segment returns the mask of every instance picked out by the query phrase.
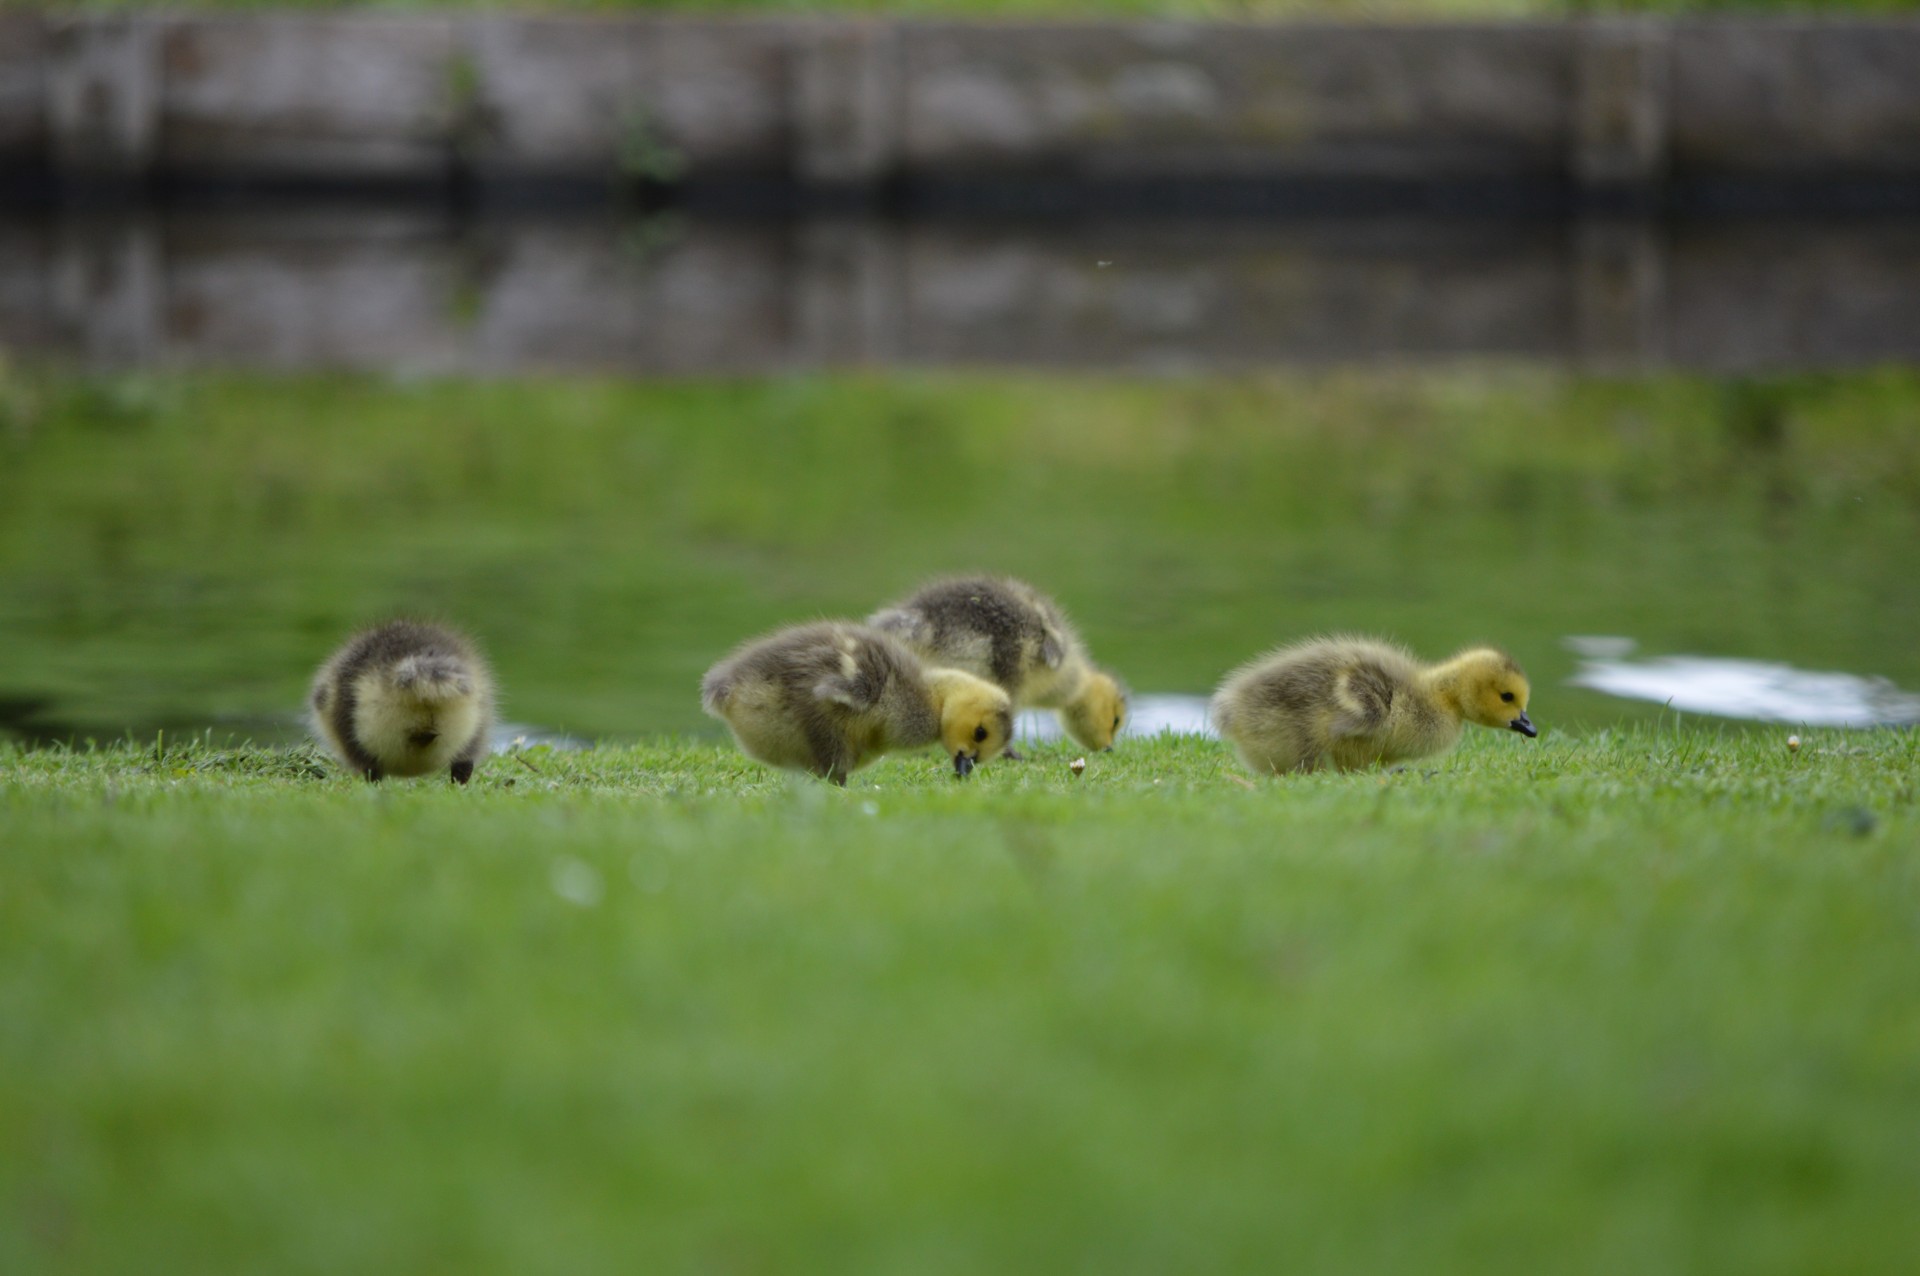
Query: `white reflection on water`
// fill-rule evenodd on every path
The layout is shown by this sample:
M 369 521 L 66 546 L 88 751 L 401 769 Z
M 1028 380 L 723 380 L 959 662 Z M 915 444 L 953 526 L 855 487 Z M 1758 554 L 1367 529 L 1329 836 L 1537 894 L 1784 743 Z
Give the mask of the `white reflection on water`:
M 1152 736 L 1165 732 L 1179 735 L 1218 736 L 1207 719 L 1208 697 L 1179 694 L 1136 694 L 1130 697 L 1128 720 L 1121 737 Z M 1053 711 L 1026 711 L 1019 714 L 1015 726 L 1015 738 L 1041 742 L 1062 739 L 1063 733 Z
M 1613 637 L 1570 637 L 1565 642 L 1584 659 L 1569 683 L 1626 698 L 1665 703 L 1678 710 L 1735 718 L 1821 726 L 1864 727 L 1920 723 L 1920 695 L 1903 691 L 1884 678 L 1801 670 L 1785 664 L 1740 659 L 1668 655 L 1636 661 L 1630 658 L 1636 646 L 1632 639 Z
M 587 748 L 590 742 L 584 739 L 523 724 L 501 723 L 495 726 L 489 741 L 489 753 L 502 753 L 518 748 L 546 746 L 558 750 L 577 750 Z

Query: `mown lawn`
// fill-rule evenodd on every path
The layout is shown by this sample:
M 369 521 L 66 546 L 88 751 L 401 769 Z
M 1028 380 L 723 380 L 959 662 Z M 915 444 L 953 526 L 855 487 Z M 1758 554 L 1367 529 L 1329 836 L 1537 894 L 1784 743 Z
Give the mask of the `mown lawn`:
M 312 751 L 178 746 L 0 754 L 0 1271 L 607 1272 L 1908 1272 L 1920 1247 L 1920 732 L 1747 732 L 1668 724 L 1527 742 L 1486 732 L 1424 769 L 1248 783 L 1215 742 L 1165 738 L 1096 757 L 1077 781 L 1058 747 L 955 783 L 931 755 L 886 761 L 843 792 L 774 775 L 713 744 L 673 742 L 494 758 L 466 791 L 430 781 L 369 786 L 332 773 Z

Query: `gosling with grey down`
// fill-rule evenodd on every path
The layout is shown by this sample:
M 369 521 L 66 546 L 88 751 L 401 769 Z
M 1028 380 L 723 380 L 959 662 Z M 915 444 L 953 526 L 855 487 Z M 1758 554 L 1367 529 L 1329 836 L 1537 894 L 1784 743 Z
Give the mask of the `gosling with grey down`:
M 703 709 L 728 725 L 740 747 L 750 756 L 773 766 L 807 771 L 844 787 L 850 774 L 886 752 L 939 743 L 961 778 L 1005 748 L 1012 731 L 1012 701 L 1002 689 L 960 670 L 925 666 L 897 641 L 867 626 L 845 621 L 824 621 L 788 627 L 744 644 L 704 675 L 701 691 Z
M 1125 687 L 1110 673 L 1093 664 L 1085 644 L 1061 607 L 1050 597 L 1026 582 L 1011 577 L 967 576 L 929 582 L 909 597 L 875 612 L 867 623 L 896 638 L 929 663 L 967 670 L 1007 690 L 1016 706 L 1055 709 L 1066 732 L 1086 749 L 1110 749 L 1126 718 L 1129 699 Z
M 411 777 L 446 770 L 455 783 L 466 784 L 486 751 L 493 724 L 496 694 L 492 675 L 472 640 L 439 624 L 397 620 L 354 635 L 318 671 L 309 698 L 312 731 L 347 769 L 374 782 L 389 776 Z
M 1508 653 L 1489 647 L 1470 648 L 1431 666 L 1398 645 L 1360 636 L 1342 635 L 1282 647 L 1235 670 L 1224 680 L 1209 706 L 1213 722 L 1251 772 L 1264 774 L 1317 770 L 1326 765 L 1344 771 L 1442 753 L 1456 745 L 1465 723 L 1510 730 L 1531 738 L 1538 733 L 1526 711 L 1531 688 L 1523 671 Z

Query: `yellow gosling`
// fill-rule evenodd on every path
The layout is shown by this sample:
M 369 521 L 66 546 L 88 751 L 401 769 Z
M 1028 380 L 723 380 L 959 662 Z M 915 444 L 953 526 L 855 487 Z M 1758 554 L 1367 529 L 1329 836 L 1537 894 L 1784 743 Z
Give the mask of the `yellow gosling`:
M 844 786 L 849 775 L 884 753 L 939 743 L 961 778 L 1005 748 L 1012 733 L 1012 704 L 1005 691 L 960 669 L 926 667 L 900 643 L 868 626 L 842 621 L 824 621 L 790 627 L 745 644 L 709 670 L 702 682 L 702 707 L 728 725 L 743 752 L 772 766 L 807 771 Z
M 318 671 L 309 697 L 311 729 L 346 768 L 374 782 L 388 776 L 414 777 L 446 769 L 453 781 L 464 785 L 487 750 L 494 714 L 495 690 L 488 667 L 471 640 L 450 629 L 429 623 L 397 621 L 359 633 L 337 650 Z
M 1425 665 L 1401 646 L 1363 637 L 1335 636 L 1284 647 L 1239 668 L 1226 678 L 1211 702 L 1211 719 L 1250 771 L 1261 774 L 1317 770 L 1326 765 L 1344 771 L 1443 753 L 1457 743 L 1464 723 L 1513 730 L 1531 738 L 1538 733 L 1526 712 L 1531 687 L 1519 665 L 1507 653 L 1488 647 L 1470 648 L 1439 664 Z
M 901 641 L 929 663 L 962 669 L 1006 689 L 1016 706 L 1055 709 L 1065 731 L 1083 747 L 1100 751 L 1111 748 L 1126 719 L 1128 704 L 1126 688 L 1111 674 L 1092 664 L 1084 643 L 1060 607 L 1051 598 L 1023 581 L 1007 577 L 967 576 L 931 582 L 906 599 L 877 611 L 867 622 Z

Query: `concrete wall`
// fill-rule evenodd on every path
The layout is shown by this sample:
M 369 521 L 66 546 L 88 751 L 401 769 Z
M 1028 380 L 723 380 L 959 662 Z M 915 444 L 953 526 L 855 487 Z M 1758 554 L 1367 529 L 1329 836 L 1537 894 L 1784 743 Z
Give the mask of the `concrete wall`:
M 905 177 L 1129 181 L 1187 178 L 1391 181 L 1570 180 L 1580 186 L 1651 185 L 1693 179 L 1920 178 L 1920 20 L 1600 20 L 1508 25 L 960 24 L 880 20 L 718 20 L 641 17 L 388 16 L 357 13 L 286 16 L 0 16 L 0 163 L 49 165 L 62 174 L 137 178 L 153 174 L 438 182 L 453 176 L 604 182 L 759 176 L 862 188 Z
M 1920 224 L 1753 221 L 1665 233 L 1653 224 L 1343 219 L 1197 227 L 1136 221 L 1046 229 L 860 221 L 741 223 L 486 220 L 453 226 L 421 213 L 344 217 L 199 217 L 0 225 L 0 348 L 103 366 L 329 368 L 501 375 L 542 371 L 746 374 L 881 365 L 1184 369 L 1509 359 L 1602 369 L 1789 370 L 1920 360 Z

